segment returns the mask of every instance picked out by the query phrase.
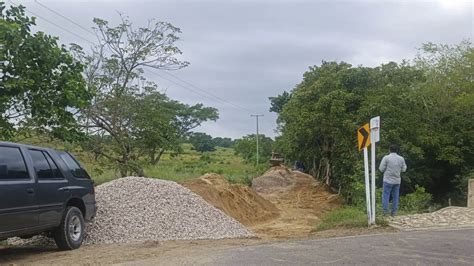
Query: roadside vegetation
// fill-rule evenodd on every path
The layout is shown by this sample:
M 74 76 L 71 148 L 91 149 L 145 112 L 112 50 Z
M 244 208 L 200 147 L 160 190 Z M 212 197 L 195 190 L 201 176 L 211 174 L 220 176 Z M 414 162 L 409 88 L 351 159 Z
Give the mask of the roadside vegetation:
M 291 161 L 298 160 L 304 163 L 311 174 L 341 193 L 349 204 L 355 205 L 364 200 L 363 187 L 363 156 L 357 151 L 356 130 L 375 116 L 381 115 L 381 140 L 377 146 L 377 163 L 388 153 L 389 144 L 394 143 L 400 146 L 401 154 L 407 162 L 408 170 L 403 175 L 401 190 L 402 195 L 413 193 L 420 189 L 432 195 L 434 203 L 442 205 L 466 205 L 468 179 L 473 177 L 474 155 L 474 91 L 472 81 L 472 66 L 474 62 L 474 49 L 471 42 L 467 40 L 455 45 L 441 45 L 429 43 L 422 45 L 417 57 L 412 60 L 399 63 L 389 62 L 376 67 L 355 66 L 344 62 L 324 62 L 320 65 L 312 66 L 303 76 L 303 80 L 292 90 L 270 98 L 272 111 L 278 114 L 278 122 L 281 136 L 276 139 L 275 147 Z M 379 172 L 377 182 L 378 188 L 383 183 Z
M 367 227 L 367 214 L 364 209 L 350 206 L 347 206 L 342 208 L 331 211 L 322 216 L 322 221 L 317 225 L 316 229 L 319 230 L 335 229 L 340 228 L 360 228 Z M 388 224 L 385 218 L 381 216 L 376 216 L 376 224 L 380 226 L 387 226 Z
M 366 228 L 368 227 L 365 201 L 361 200 L 355 204 L 347 205 L 341 208 L 330 211 L 323 215 L 321 222 L 316 225 L 316 230 L 324 230 L 338 228 Z M 433 211 L 441 206 L 432 203 L 432 195 L 426 192 L 424 188 L 418 186 L 414 192 L 400 197 L 399 208 L 397 215 L 403 215 Z M 381 204 L 381 196 L 382 190 L 378 189 L 376 193 L 377 194 L 376 215 L 376 224 L 383 227 L 388 225 L 387 217 L 383 216 L 383 210 Z

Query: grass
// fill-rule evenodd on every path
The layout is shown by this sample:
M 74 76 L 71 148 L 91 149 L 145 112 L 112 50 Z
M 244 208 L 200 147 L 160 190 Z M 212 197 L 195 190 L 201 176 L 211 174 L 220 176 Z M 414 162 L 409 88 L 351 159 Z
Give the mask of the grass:
M 182 181 L 198 177 L 211 172 L 224 175 L 231 183 L 238 183 L 249 184 L 252 178 L 262 173 L 262 167 L 258 168 L 252 164 L 245 163 L 243 159 L 235 154 L 233 148 L 227 148 L 217 147 L 215 151 L 202 153 L 193 150 L 191 144 L 182 144 L 183 153 L 175 156 L 169 153 L 164 153 L 158 165 L 151 165 L 146 162 L 146 158 L 142 158 L 141 164 L 147 177 L 176 181 Z M 28 139 L 18 140 L 22 143 L 53 148 L 61 150 L 67 150 L 76 156 L 92 177 L 97 185 L 119 178 L 120 176 L 118 171 L 114 169 L 114 165 L 110 165 L 104 160 L 94 158 L 92 154 L 83 151 L 78 147 L 56 140 L 51 141 L 50 139 L 40 136 L 36 136 Z
M 203 153 L 192 150 L 190 144 L 183 144 L 184 153 L 174 156 L 165 153 L 157 165 L 150 165 L 143 161 L 145 175 L 149 177 L 167 180 L 178 181 L 182 181 L 198 177 L 210 172 L 224 175 L 230 182 L 248 184 L 248 180 L 259 174 L 258 169 L 253 165 L 245 163 L 242 158 L 234 154 L 234 150 L 230 148 L 225 148 L 217 147 L 216 151 Z M 92 176 L 96 184 L 100 184 L 120 177 L 118 172 L 96 161 L 92 160 L 83 154 L 78 154 L 77 156 L 83 164 L 86 169 Z
M 321 231 L 324 230 L 336 228 L 359 228 L 368 227 L 367 222 L 367 215 L 365 211 L 361 209 L 354 207 L 346 206 L 339 209 L 333 210 L 329 212 L 322 217 L 322 222 L 317 226 L 317 230 Z M 387 221 L 381 217 L 376 217 L 376 225 L 386 226 L 389 225 Z

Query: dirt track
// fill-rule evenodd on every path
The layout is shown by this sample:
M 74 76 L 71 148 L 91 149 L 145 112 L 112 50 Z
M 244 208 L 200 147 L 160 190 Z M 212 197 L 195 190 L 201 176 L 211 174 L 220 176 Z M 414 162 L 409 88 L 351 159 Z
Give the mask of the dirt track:
M 296 171 L 292 171 L 284 167 L 273 167 L 266 172 L 253 180 L 252 188 L 243 185 L 231 184 L 223 177 L 216 174 L 208 174 L 196 179 L 184 182 L 182 184 L 201 196 L 208 202 L 248 227 L 261 238 L 265 239 L 296 238 L 304 237 L 311 234 L 324 213 L 341 206 L 341 201 L 338 195 L 332 193 L 323 185 L 317 182 L 312 176 Z
M 265 188 L 260 190 L 259 195 L 273 203 L 280 210 L 280 215 L 275 219 L 249 228 L 263 238 L 300 238 L 310 235 L 314 230 L 319 222 L 322 215 L 329 210 L 337 208 L 341 206 L 341 200 L 337 195 L 332 193 L 323 185 L 315 181 L 312 176 L 296 171 L 287 171 L 287 169 L 273 168 L 265 173 L 263 177 L 258 177 L 253 186 L 259 191 L 259 188 Z M 274 184 L 273 183 L 276 178 L 276 174 L 288 179 L 282 185 Z M 273 184 L 272 186 L 266 185 L 266 182 Z
M 199 255 L 201 250 L 220 250 L 238 246 L 251 246 L 259 244 L 280 242 L 282 241 L 255 239 L 231 239 L 229 240 L 220 240 L 180 241 L 151 242 L 124 244 L 97 245 L 85 246 L 73 251 L 59 251 L 55 248 L 35 247 L 0 247 L 0 264 L 45 264 L 50 265 L 93 264 L 108 264 L 127 263 L 139 261 L 147 259 L 156 259 L 156 262 L 166 263 L 160 260 L 160 257 L 169 256 L 179 256 L 191 252 Z M 355 229 L 329 230 L 312 234 L 302 239 L 326 238 L 333 237 L 353 235 L 378 234 L 379 233 L 394 232 L 395 230 L 388 228 L 381 228 L 379 229 Z

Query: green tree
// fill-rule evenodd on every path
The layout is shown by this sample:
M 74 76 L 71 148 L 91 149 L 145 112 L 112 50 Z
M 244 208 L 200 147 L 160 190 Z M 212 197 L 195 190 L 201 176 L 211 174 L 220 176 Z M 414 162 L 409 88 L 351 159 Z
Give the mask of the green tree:
M 473 85 L 474 75 L 472 69 L 474 62 L 474 49 L 471 42 L 464 41 L 456 45 L 438 45 L 431 43 L 424 44 L 415 60 L 415 66 L 425 72 L 426 82 L 422 84 L 416 96 L 423 105 L 424 112 L 418 121 L 429 126 L 429 131 L 422 140 L 421 145 L 423 152 L 423 161 L 427 163 L 424 171 L 429 177 L 425 185 L 430 192 L 435 193 L 435 200 L 447 202 L 447 198 L 451 198 L 455 204 L 465 204 L 467 193 L 467 181 L 474 169 L 474 118 L 474 89 Z
M 473 115 L 474 105 L 472 83 L 473 48 L 470 42 L 464 42 L 453 46 L 425 44 L 413 65 L 404 61 L 399 64 L 392 62 L 374 68 L 354 67 L 346 63 L 323 62 L 321 66 L 315 66 L 305 73 L 303 81 L 292 91 L 290 97 L 284 96 L 285 101 L 272 99 L 272 107 L 284 102 L 283 107 L 271 108 L 278 113 L 278 120 L 281 136 L 277 140 L 277 146 L 284 154 L 286 158 L 302 161 L 311 168 L 311 173 L 335 188 L 341 188 L 349 202 L 354 195 L 353 188 L 359 187 L 363 179 L 362 156 L 357 151 L 355 134 L 357 127 L 365 123 L 373 116 L 381 115 L 381 141 L 378 145 L 377 162 L 386 154 L 389 143 L 395 143 L 401 145 L 401 152 L 408 164 L 408 172 L 403 175 L 402 189 L 404 193 L 416 191 L 417 186 L 425 187 L 427 191 L 433 194 L 436 201 L 446 203 L 449 196 L 458 204 L 465 202 L 466 190 L 466 180 L 473 171 L 473 137 L 474 121 L 470 119 Z
M 32 33 L 31 29 L 35 24 L 35 18 L 26 17 L 24 6 L 12 6 L 7 10 L 4 3 L 0 3 L 0 92 L 0 137 L 4 139 L 11 139 L 17 134 L 26 134 L 32 130 L 40 131 L 40 133 L 49 133 L 61 138 L 76 139 L 81 133 L 77 126 L 74 114 L 77 109 L 87 107 L 93 94 L 87 88 L 82 75 L 83 66 L 77 61 L 65 47 L 57 44 L 58 38 L 50 36 L 40 31 Z
M 181 144 L 190 133 L 191 130 L 201 125 L 202 121 L 215 120 L 218 118 L 217 109 L 198 104 L 190 106 L 170 99 L 165 95 L 153 89 L 153 87 L 136 96 L 135 103 L 135 108 L 132 112 L 132 120 L 131 124 L 133 129 L 131 133 L 137 141 L 139 150 L 143 153 L 148 156 L 151 164 L 156 165 L 165 151 L 170 151 L 176 154 L 182 152 Z
M 96 90 L 96 96 L 91 107 L 83 110 L 81 122 L 91 137 L 89 141 L 85 144 L 88 149 L 105 158 L 120 171 L 122 177 L 132 173 L 139 175 L 144 175 L 140 160 L 143 155 L 147 155 L 152 163 L 156 164 L 165 150 L 179 151 L 179 141 L 192 129 L 200 125 L 203 121 L 217 119 L 217 111 L 213 108 L 205 107 L 201 104 L 190 106 L 169 99 L 163 94 L 158 92 L 157 84 L 147 81 L 145 75 L 145 69 L 156 69 L 177 70 L 189 64 L 176 58 L 182 52 L 175 46 L 180 30 L 169 23 L 150 21 L 147 26 L 135 29 L 124 16 L 118 26 L 109 26 L 108 22 L 100 19 L 94 19 L 97 34 L 100 38 L 99 46 L 94 47 L 91 54 L 87 54 L 78 46 L 74 46 L 75 55 L 86 64 L 85 74 L 88 86 Z M 138 83 L 145 84 L 139 87 Z
M 236 154 L 242 156 L 246 162 L 251 163 L 256 163 L 256 134 L 250 134 L 234 141 L 234 149 Z M 260 133 L 259 138 L 259 159 L 260 163 L 267 163 L 271 156 L 273 144 L 274 141 L 269 137 L 267 137 Z
M 188 140 L 193 146 L 195 150 L 202 153 L 202 152 L 206 152 L 215 151 L 215 144 L 213 140 L 212 136 L 209 135 L 201 132 L 195 132 L 191 133 Z
M 232 139 L 231 138 L 227 138 L 217 137 L 213 139 L 213 143 L 214 142 L 216 146 L 225 148 L 229 148 L 233 146 L 234 143 Z
M 283 110 L 283 106 L 290 100 L 291 96 L 291 94 L 286 91 L 285 90 L 282 94 L 275 97 L 269 97 L 270 103 L 271 103 L 270 112 L 280 113 Z

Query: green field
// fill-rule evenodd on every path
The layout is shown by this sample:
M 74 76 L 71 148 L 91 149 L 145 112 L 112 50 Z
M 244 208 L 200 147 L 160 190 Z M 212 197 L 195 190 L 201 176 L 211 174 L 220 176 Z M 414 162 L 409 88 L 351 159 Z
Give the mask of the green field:
M 259 172 L 254 165 L 246 164 L 241 157 L 235 155 L 232 148 L 225 148 L 217 147 L 216 151 L 210 152 L 200 153 L 191 149 L 193 147 L 189 144 L 183 144 L 183 153 L 176 156 L 172 156 L 168 153 L 164 153 L 160 161 L 157 165 L 151 165 L 144 162 L 145 175 L 149 177 L 167 180 L 180 181 L 195 178 L 207 173 L 215 173 L 224 175 L 230 181 L 244 183 L 250 178 L 257 175 Z M 96 163 L 88 156 L 84 154 L 78 154 L 78 156 L 97 184 L 103 183 L 119 177 L 119 173 L 113 169 L 109 169 L 101 163 Z
M 253 164 L 249 164 L 244 162 L 243 158 L 235 154 L 233 148 L 228 148 L 216 147 L 216 151 L 200 153 L 192 149 L 192 144 L 182 144 L 183 153 L 173 156 L 169 153 L 164 153 L 158 165 L 151 165 L 144 161 L 140 162 L 144 167 L 145 175 L 149 177 L 167 180 L 182 181 L 198 177 L 206 173 L 215 173 L 224 175 L 230 182 L 239 183 L 248 183 L 251 178 L 260 174 L 265 170 L 266 166 L 263 165 L 258 168 Z M 120 177 L 119 172 L 114 169 L 103 160 L 94 158 L 92 154 L 82 151 L 79 147 L 58 141 L 52 141 L 46 138 L 35 137 L 35 138 L 24 139 L 17 142 L 28 144 L 53 148 L 61 150 L 67 150 L 77 157 L 92 177 L 97 185 L 101 184 Z

